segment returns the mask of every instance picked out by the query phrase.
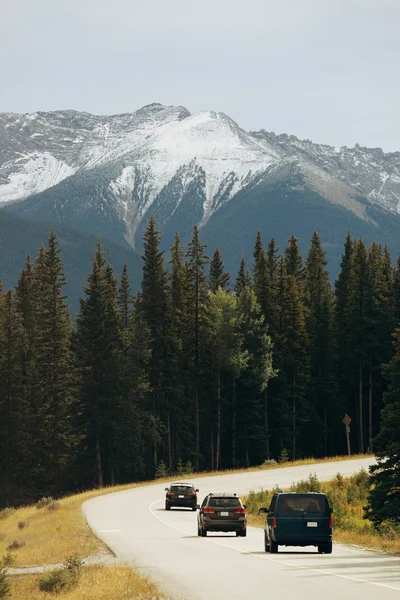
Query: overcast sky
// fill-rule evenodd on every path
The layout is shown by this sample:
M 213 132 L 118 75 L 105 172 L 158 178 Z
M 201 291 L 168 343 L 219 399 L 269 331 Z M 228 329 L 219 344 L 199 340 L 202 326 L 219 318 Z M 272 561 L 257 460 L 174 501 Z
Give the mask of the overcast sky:
M 292 133 L 300 137 L 337 145 L 361 145 L 382 147 L 385 151 L 400 150 L 400 0 L 195 0 L 33 0 L 0 0 L 0 111 L 26 112 L 70 108 L 102 114 L 130 112 L 152 102 L 185 106 L 192 112 L 207 109 L 225 112 L 246 129 Z

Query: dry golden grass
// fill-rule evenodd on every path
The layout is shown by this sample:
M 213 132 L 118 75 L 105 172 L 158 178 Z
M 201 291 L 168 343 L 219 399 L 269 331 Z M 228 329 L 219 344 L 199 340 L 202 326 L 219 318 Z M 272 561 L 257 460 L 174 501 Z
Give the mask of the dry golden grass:
M 70 555 L 75 555 L 82 559 L 105 549 L 104 545 L 95 537 L 87 525 L 81 509 L 83 502 L 93 497 L 108 493 L 145 485 L 154 484 L 176 480 L 176 476 L 149 482 L 145 482 L 109 488 L 98 489 L 64 498 L 59 501 L 60 507 L 55 510 L 49 510 L 45 508 L 38 509 L 34 506 L 22 507 L 13 514 L 5 519 L 0 519 L 0 558 L 6 551 L 7 547 L 15 540 L 23 541 L 25 545 L 12 553 L 15 559 L 14 566 L 28 566 L 59 563 L 63 563 Z M 262 465 L 257 469 L 264 470 L 324 462 L 360 458 L 360 455 L 350 457 L 333 457 L 325 459 L 308 459 L 292 462 Z M 253 471 L 258 468 L 213 472 L 208 472 L 184 476 L 185 479 L 196 479 L 204 477 Z M 17 527 L 20 521 L 26 522 L 26 526 L 21 530 Z
M 136 571 L 128 567 L 116 567 L 95 566 L 84 569 L 76 587 L 67 591 L 62 592 L 59 596 L 39 590 L 39 580 L 41 576 L 35 575 L 10 577 L 11 589 L 11 599 L 16 600 L 49 600 L 55 597 L 60 597 L 64 600 L 131 600 L 135 598 L 143 600 L 160 600 L 165 598 L 155 584 L 139 575 Z

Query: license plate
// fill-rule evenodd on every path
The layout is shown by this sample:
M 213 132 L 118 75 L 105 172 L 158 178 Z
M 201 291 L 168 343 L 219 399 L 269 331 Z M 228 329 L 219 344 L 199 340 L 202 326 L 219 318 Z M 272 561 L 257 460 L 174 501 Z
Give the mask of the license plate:
M 318 527 L 318 523 L 316 522 L 307 522 L 307 527 L 314 527 L 314 528 Z
M 222 512 L 221 511 L 220 516 L 229 516 L 229 512 Z
M 181 498 L 184 498 L 184 495 L 180 495 L 177 497 Z

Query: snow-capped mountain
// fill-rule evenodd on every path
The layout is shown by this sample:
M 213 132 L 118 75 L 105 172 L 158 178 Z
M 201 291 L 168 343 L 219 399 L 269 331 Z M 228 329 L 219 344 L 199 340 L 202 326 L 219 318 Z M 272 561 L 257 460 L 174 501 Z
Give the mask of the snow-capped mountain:
M 396 213 L 400 213 L 400 153 L 385 154 L 379 149 L 333 147 L 299 140 L 295 137 L 264 132 L 246 132 L 225 114 L 208 111 L 192 114 L 183 107 L 168 107 L 153 103 L 133 113 L 113 116 L 99 116 L 73 111 L 41 112 L 23 115 L 8 113 L 0 114 L 0 204 L 36 217 L 86 227 L 92 232 L 91 222 L 102 234 L 108 220 L 117 221 L 119 232 L 132 247 L 149 214 L 155 213 L 161 228 L 176 218 L 204 226 L 215 213 L 237 196 L 265 181 L 279 179 L 284 182 L 288 172 L 297 174 L 296 186 L 304 186 L 331 203 L 341 206 L 364 220 L 372 219 L 365 211 L 370 206 Z

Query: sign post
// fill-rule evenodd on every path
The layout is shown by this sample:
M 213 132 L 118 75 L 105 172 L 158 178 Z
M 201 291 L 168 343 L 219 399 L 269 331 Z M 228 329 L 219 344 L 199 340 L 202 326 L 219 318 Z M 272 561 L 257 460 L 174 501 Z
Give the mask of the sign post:
M 352 420 L 347 414 L 346 414 L 344 418 L 343 417 L 343 422 L 345 425 L 346 433 L 347 447 L 349 457 L 351 455 L 350 438 L 350 424 Z

